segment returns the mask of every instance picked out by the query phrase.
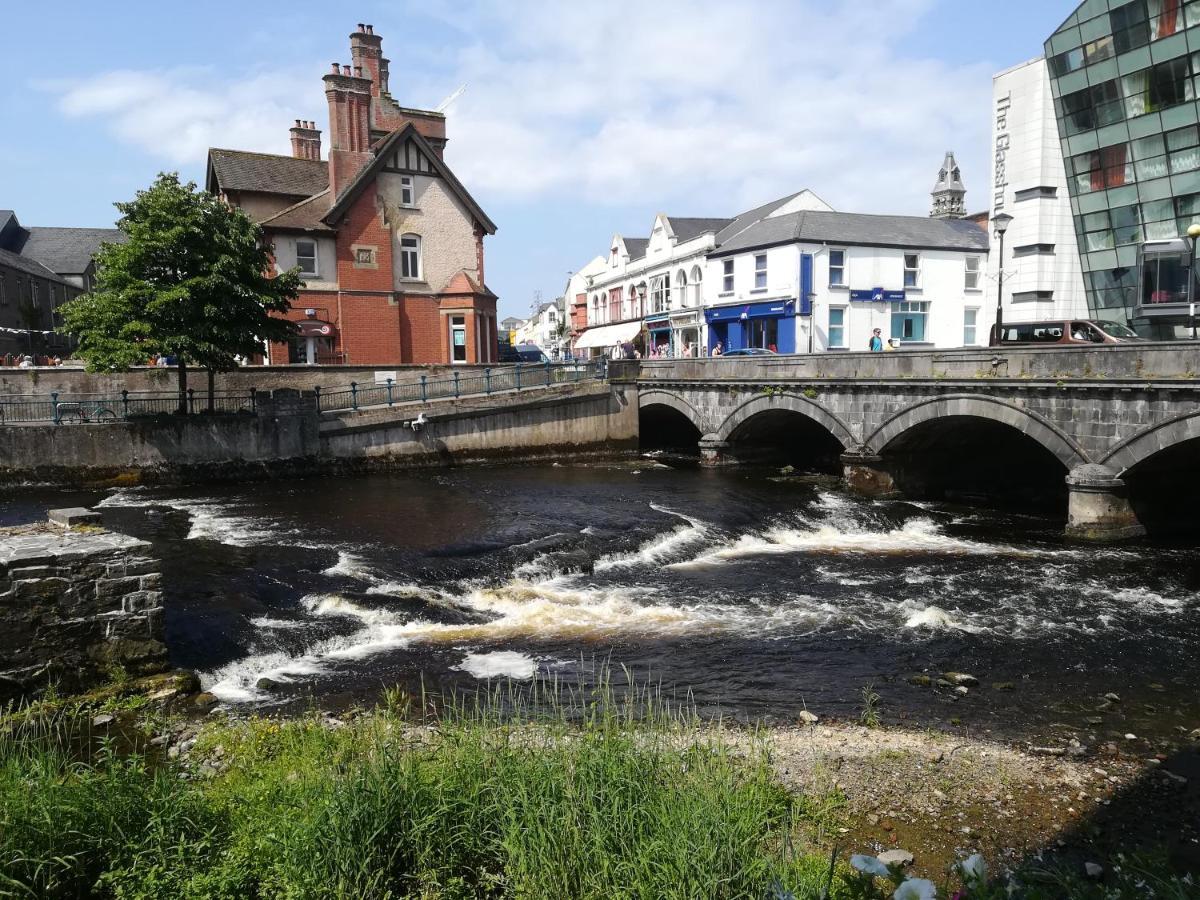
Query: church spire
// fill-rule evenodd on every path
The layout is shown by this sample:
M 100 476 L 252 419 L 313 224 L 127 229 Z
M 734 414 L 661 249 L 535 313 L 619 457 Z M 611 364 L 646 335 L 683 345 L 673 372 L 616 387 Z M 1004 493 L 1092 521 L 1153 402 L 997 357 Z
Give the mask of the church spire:
M 933 202 L 930 217 L 948 219 L 965 217 L 965 208 L 964 201 L 966 190 L 961 178 L 961 174 L 952 151 L 947 151 L 934 188 L 932 193 Z

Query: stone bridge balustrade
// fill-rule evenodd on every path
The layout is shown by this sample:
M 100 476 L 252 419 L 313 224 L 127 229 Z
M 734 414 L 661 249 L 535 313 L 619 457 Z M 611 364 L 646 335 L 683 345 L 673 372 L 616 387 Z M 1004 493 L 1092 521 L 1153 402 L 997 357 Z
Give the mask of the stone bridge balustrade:
M 1023 441 L 1020 459 L 1036 457 L 1044 479 L 1054 466 L 1062 466 L 1056 483 L 1067 503 L 1067 534 L 1084 540 L 1117 540 L 1143 534 L 1126 482 L 1129 471 L 1155 461 L 1163 451 L 1194 441 L 1200 469 L 1200 344 L 1189 341 L 1114 345 L 976 349 L 673 360 L 618 361 L 611 364 L 611 381 L 637 389 L 638 407 L 667 406 L 686 417 L 699 430 L 702 463 L 713 465 L 738 462 L 738 438 L 766 413 L 797 416 L 838 444 L 843 475 L 851 490 L 874 496 L 892 495 L 921 480 L 910 476 L 925 454 L 944 449 L 972 428 L 981 469 L 1004 460 L 987 459 L 987 439 Z M 958 458 L 949 450 L 950 467 L 971 465 L 974 461 Z

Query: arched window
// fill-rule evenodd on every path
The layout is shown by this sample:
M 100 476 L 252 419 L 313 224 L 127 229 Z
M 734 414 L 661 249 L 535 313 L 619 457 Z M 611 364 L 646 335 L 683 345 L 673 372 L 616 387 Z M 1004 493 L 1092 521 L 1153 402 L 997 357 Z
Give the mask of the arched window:
M 669 273 L 653 277 L 651 284 L 652 312 L 659 313 L 667 311 L 670 307 L 670 278 Z
M 640 317 L 640 312 L 637 302 L 637 293 L 635 285 L 631 284 L 627 286 L 626 297 L 626 301 L 627 305 L 624 318 L 631 319 Z
M 689 298 L 687 291 L 688 281 L 687 276 L 681 268 L 676 274 L 675 279 L 676 297 L 681 305 L 687 305 Z
M 422 277 L 421 272 L 421 239 L 419 235 L 409 233 L 401 235 L 400 242 L 401 277 L 408 279 L 418 280 Z
M 640 318 L 646 314 L 647 310 L 647 286 L 645 281 L 641 281 L 636 287 L 637 297 L 637 305 L 634 313 L 634 317 Z
M 691 270 L 691 286 L 692 296 L 691 305 L 697 307 L 701 306 L 702 274 L 702 269 L 697 265 Z
M 599 295 L 594 295 L 592 299 L 592 311 L 590 319 L 592 324 L 598 324 L 601 319 L 601 301 Z

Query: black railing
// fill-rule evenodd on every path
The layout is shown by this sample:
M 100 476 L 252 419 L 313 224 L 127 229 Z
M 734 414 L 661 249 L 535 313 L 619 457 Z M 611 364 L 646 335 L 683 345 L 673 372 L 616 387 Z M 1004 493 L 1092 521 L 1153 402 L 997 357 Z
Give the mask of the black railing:
M 115 393 L 97 394 L 78 394 L 57 392 L 35 395 L 0 395 L 0 424 L 14 424 L 48 422 L 56 424 L 97 423 L 174 413 L 179 409 L 179 392 L 144 392 L 123 390 Z M 257 392 L 253 388 L 247 391 L 214 391 L 213 410 L 222 414 L 253 413 L 257 411 Z M 189 413 L 202 413 L 208 410 L 208 391 L 189 389 L 185 401 Z
M 454 372 L 437 377 L 423 376 L 416 380 L 401 382 L 389 379 L 380 384 L 352 383 L 347 387 L 316 388 L 320 411 L 336 411 L 453 398 L 482 396 L 604 378 L 603 368 L 595 363 L 560 363 L 501 365 L 488 368 Z

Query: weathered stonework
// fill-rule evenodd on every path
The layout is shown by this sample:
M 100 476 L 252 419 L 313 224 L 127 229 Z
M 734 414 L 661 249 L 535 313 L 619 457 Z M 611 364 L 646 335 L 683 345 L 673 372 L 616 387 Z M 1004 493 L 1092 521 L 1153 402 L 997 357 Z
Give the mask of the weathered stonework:
M 102 531 L 0 534 L 0 703 L 32 694 L 53 683 L 70 692 L 101 682 L 117 667 L 137 676 L 161 672 L 167 669 L 167 652 L 163 639 L 163 604 L 158 562 L 148 556 L 149 543 L 126 536 Z

